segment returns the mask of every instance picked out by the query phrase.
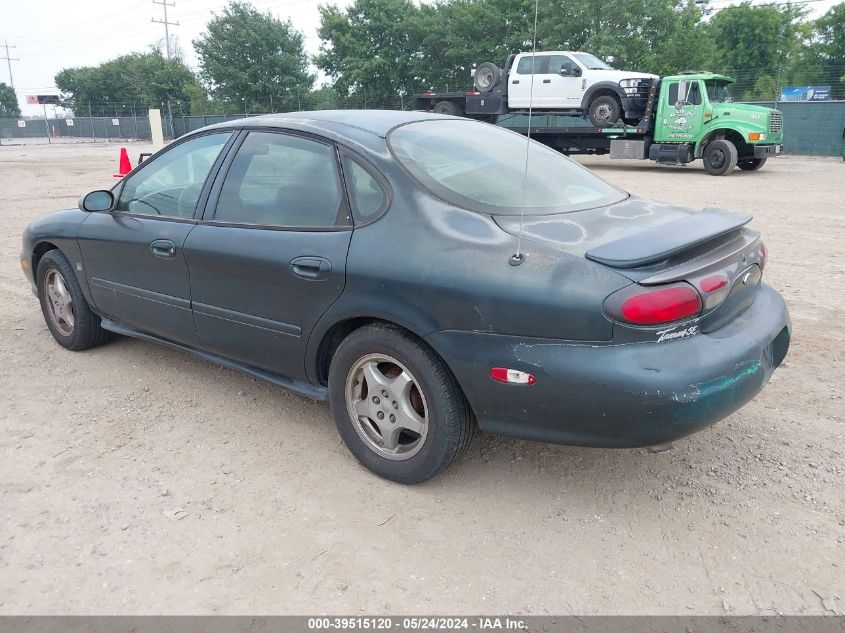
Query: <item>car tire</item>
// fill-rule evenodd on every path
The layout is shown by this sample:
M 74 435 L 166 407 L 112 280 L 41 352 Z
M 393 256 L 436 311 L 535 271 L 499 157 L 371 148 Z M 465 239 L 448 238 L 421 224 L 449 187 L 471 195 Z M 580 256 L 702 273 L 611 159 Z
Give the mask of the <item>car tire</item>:
M 63 254 L 58 250 L 52 250 L 44 254 L 38 265 L 36 278 L 38 293 L 43 315 L 49 330 L 58 343 L 69 350 L 80 351 L 101 345 L 108 340 L 108 332 L 101 327 L 100 318 L 91 309 L 84 295 L 71 265 Z
M 438 475 L 463 455 L 471 440 L 475 426 L 471 409 L 456 380 L 446 365 L 426 344 L 403 329 L 387 324 L 374 324 L 356 330 L 341 342 L 332 359 L 329 374 L 329 399 L 337 428 L 346 446 L 359 462 L 380 477 L 403 484 L 421 483 Z
M 435 113 L 454 116 L 463 116 L 463 110 L 460 105 L 454 102 L 446 100 L 442 100 L 435 105 L 433 110 Z
M 746 171 L 754 171 L 758 170 L 763 167 L 767 160 L 767 156 L 762 156 L 764 157 L 749 159 L 742 159 L 738 161 L 737 165 L 741 170 Z
M 621 115 L 621 106 L 617 98 L 612 96 L 604 95 L 596 98 L 591 101 L 588 107 L 588 117 L 593 125 L 600 128 L 613 126 L 617 123 Z
M 474 85 L 477 91 L 483 94 L 491 92 L 499 83 L 501 79 L 501 71 L 497 65 L 491 62 L 483 62 L 477 66 L 474 78 Z
M 705 170 L 711 175 L 717 176 L 730 175 L 738 164 L 738 152 L 735 145 L 729 140 L 725 139 L 718 139 L 709 143 L 706 147 L 703 154 L 703 159 Z

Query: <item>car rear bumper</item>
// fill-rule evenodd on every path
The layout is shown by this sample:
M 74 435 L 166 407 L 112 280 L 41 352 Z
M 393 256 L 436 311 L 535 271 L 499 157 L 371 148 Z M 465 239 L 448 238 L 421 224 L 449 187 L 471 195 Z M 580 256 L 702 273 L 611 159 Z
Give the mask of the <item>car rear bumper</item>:
M 438 331 L 427 338 L 454 372 L 472 407 L 482 430 L 498 434 L 549 442 L 602 447 L 635 447 L 661 444 L 683 437 L 727 417 L 757 395 L 788 352 L 791 326 L 786 306 L 780 294 L 762 284 L 754 303 L 734 321 L 713 332 L 660 343 L 611 344 L 603 343 L 577 343 L 461 331 Z M 517 369 L 536 375 L 535 385 L 502 384 L 489 378 L 489 369 L 495 366 Z

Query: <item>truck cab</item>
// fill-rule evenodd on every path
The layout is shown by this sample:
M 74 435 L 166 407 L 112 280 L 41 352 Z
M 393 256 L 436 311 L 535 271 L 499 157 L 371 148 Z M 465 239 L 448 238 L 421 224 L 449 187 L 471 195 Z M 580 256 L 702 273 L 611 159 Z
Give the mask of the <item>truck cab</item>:
M 783 116 L 778 110 L 755 105 L 731 103 L 730 88 L 735 80 L 728 76 L 711 73 L 697 73 L 669 76 L 662 79 L 657 99 L 653 141 L 649 157 L 660 162 L 675 162 L 682 163 L 699 158 L 703 159 L 707 170 L 718 175 L 723 168 L 726 173 L 737 166 L 745 170 L 755 170 L 762 166 L 768 157 L 778 153 L 783 139 Z

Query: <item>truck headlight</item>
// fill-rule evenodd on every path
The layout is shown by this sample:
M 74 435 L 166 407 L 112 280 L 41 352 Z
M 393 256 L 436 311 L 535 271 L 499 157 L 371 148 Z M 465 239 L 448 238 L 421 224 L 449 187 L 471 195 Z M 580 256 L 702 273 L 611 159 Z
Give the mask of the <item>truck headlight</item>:
M 637 94 L 639 90 L 639 86 L 642 80 L 640 79 L 624 79 L 619 82 L 620 87 L 623 89 L 626 94 L 633 95 Z

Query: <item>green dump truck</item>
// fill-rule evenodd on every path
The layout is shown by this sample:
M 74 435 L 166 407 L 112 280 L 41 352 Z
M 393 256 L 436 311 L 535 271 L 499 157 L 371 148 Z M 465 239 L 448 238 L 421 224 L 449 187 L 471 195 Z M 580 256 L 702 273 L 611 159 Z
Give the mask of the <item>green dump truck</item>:
M 628 79 L 617 87 L 606 85 L 603 97 L 619 101 L 613 110 L 620 117 L 600 127 L 595 126 L 595 118 L 585 116 L 586 109 L 549 108 L 542 105 L 532 107 L 530 129 L 532 137 L 564 153 L 610 154 L 611 158 L 651 160 L 661 164 L 685 164 L 701 158 L 707 173 L 718 176 L 731 174 L 736 167 L 746 171 L 754 171 L 762 167 L 768 158 L 782 152 L 783 118 L 781 111 L 765 107 L 730 102 L 730 86 L 735 79 L 715 73 L 697 72 L 654 78 L 643 78 L 634 85 Z M 483 93 L 478 91 L 440 93 L 430 92 L 414 95 L 417 109 L 453 114 L 489 121 L 524 134 L 528 133 L 528 107 L 512 108 L 508 99 L 509 73 L 513 61 L 510 57 L 501 74 L 498 89 Z M 533 81 L 542 83 L 543 77 L 535 73 Z

